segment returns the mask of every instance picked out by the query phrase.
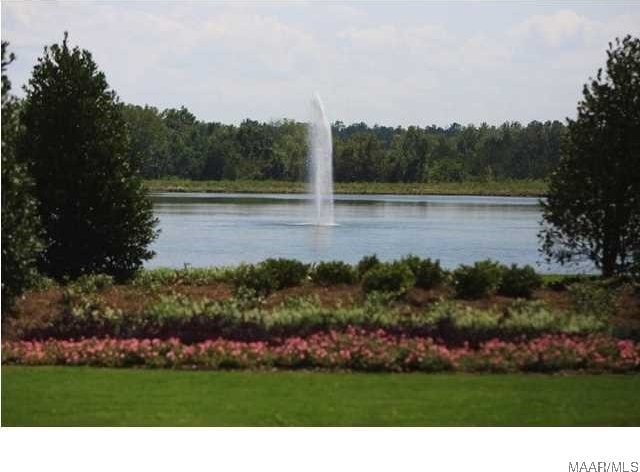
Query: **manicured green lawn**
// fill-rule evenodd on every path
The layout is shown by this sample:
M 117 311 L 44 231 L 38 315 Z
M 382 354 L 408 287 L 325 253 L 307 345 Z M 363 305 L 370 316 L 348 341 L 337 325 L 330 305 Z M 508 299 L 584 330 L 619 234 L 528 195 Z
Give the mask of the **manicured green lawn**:
M 2 366 L 2 425 L 333 425 L 640 425 L 640 376 L 590 375 L 553 376 L 533 375 L 455 375 L 276 372 L 272 373 L 244 372 L 189 372 L 181 371 L 106 369 L 75 367 L 26 367 Z

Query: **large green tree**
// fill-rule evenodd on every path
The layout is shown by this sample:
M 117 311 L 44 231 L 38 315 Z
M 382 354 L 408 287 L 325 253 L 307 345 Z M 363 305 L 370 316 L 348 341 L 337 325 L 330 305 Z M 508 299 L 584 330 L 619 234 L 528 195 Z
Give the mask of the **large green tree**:
M 18 160 L 16 150 L 16 140 L 19 132 L 18 103 L 10 93 L 11 85 L 5 70 L 14 59 L 14 55 L 7 53 L 8 43 L 2 41 L 2 140 L 1 149 L 2 209 L 1 214 L 2 238 L 2 313 L 6 312 L 12 305 L 16 297 L 28 288 L 35 275 L 36 263 L 41 246 L 39 238 L 40 228 L 37 213 L 37 205 L 33 193 L 33 184 L 24 163 Z
M 544 226 L 541 234 L 544 251 L 549 258 L 563 263 L 586 257 L 594 262 L 605 277 L 628 270 L 634 258 L 640 251 L 640 39 L 627 36 L 622 40 L 616 39 L 615 46 L 610 44 L 607 53 L 606 71 L 599 70 L 596 77 L 584 86 L 583 97 L 578 106 L 577 119 L 568 121 L 568 135 L 560 164 L 551 177 L 548 198 L 543 204 Z
M 73 277 L 86 273 L 101 272 L 125 279 L 154 254 L 147 248 L 156 236 L 155 219 L 138 174 L 137 163 L 128 159 L 128 137 L 121 106 L 115 93 L 109 89 L 105 76 L 99 69 L 88 51 L 69 47 L 66 32 L 63 42 L 44 49 L 44 53 L 37 63 L 27 86 L 22 119 L 24 125 L 18 152 L 28 160 L 35 181 L 41 219 L 45 233 L 45 248 L 41 262 L 42 271 L 56 278 Z
M 124 105 L 123 110 L 124 118 L 128 128 L 130 140 L 128 152 L 128 159 L 132 162 L 139 162 L 142 176 L 146 178 L 159 178 L 169 173 L 169 132 L 160 114 L 156 108 L 147 106 L 143 107 L 131 105 Z

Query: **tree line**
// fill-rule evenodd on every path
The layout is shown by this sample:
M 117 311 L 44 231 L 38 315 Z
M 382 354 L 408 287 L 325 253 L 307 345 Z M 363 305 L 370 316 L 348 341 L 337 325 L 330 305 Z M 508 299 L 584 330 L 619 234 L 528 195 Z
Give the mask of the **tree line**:
M 468 180 L 545 179 L 560 160 L 561 143 L 567 129 L 560 121 L 532 122 L 524 126 L 517 122 L 507 122 L 499 126 L 453 124 L 447 128 L 410 126 L 406 127 L 370 126 L 365 123 L 346 124 L 338 121 L 333 124 L 334 176 L 337 182 L 456 182 Z M 131 138 L 130 160 L 140 162 L 142 177 L 149 179 L 178 178 L 197 180 L 273 180 L 298 181 L 306 179 L 307 127 L 305 123 L 286 119 L 267 123 L 248 119 L 237 125 L 200 121 L 186 108 L 159 110 L 155 107 L 126 104 L 122 107 Z

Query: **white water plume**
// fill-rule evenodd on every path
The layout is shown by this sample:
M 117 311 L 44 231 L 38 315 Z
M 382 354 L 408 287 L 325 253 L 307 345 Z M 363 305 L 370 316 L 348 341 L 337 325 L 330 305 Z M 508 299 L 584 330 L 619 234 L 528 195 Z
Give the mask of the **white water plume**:
M 309 184 L 315 210 L 315 219 L 314 224 L 320 226 L 331 226 L 335 224 L 334 219 L 332 153 L 332 137 L 330 124 L 326 116 L 323 104 L 318 93 L 315 93 L 311 103 L 311 120 L 309 126 L 309 157 L 308 162 L 310 179 Z

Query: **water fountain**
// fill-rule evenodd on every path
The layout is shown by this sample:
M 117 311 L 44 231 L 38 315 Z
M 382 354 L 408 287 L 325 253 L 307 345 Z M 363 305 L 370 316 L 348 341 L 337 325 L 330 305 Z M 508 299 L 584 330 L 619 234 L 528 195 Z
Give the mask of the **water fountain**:
M 309 185 L 315 209 L 315 220 L 313 224 L 320 226 L 331 226 L 335 224 L 334 219 L 332 153 L 332 140 L 331 127 L 325 113 L 323 105 L 319 95 L 315 93 L 311 103 L 311 120 L 309 126 Z

